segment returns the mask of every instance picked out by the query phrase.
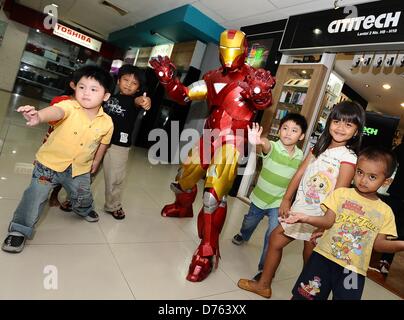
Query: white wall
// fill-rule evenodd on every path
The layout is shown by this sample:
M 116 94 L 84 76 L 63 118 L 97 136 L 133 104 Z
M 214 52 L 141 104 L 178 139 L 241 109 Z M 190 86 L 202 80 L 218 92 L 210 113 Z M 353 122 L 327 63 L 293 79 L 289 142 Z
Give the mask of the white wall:
M 0 47 L 0 90 L 12 91 L 13 87 L 20 64 L 21 57 L 27 40 L 29 28 L 21 24 L 8 19 L 3 10 L 0 10 L 0 20 L 4 21 L 8 23 L 2 44 Z

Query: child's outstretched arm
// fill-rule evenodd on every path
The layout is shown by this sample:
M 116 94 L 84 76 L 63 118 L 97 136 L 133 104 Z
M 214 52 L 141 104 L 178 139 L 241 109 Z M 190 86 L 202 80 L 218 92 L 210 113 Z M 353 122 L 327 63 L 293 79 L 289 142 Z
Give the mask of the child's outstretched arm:
M 281 218 L 280 221 L 285 223 L 292 224 L 299 222 L 302 223 L 306 223 L 318 228 L 324 229 L 328 229 L 331 228 L 335 221 L 336 215 L 334 211 L 328 208 L 324 216 L 311 216 L 301 213 L 295 212 L 297 213 L 292 213 L 286 218 Z
M 262 127 L 257 123 L 252 123 L 251 128 L 248 125 L 248 139 L 250 143 L 251 144 L 257 147 L 256 153 L 261 153 L 268 154 L 271 150 L 271 145 L 268 139 L 264 137 L 262 137 L 263 127 Z
M 297 190 L 304 173 L 308 166 L 312 158 L 314 157 L 312 153 L 310 152 L 306 157 L 304 161 L 301 164 L 289 183 L 288 187 L 282 200 L 279 210 L 279 216 L 283 217 L 288 215 L 290 208 L 292 204 L 292 200 Z
M 35 107 L 28 105 L 18 107 L 17 112 L 21 113 L 27 121 L 27 126 L 35 126 L 41 123 L 48 122 L 57 121 L 63 118 L 65 114 L 63 109 L 55 106 L 48 107 L 40 110 L 36 110 Z
M 387 253 L 394 253 L 400 251 L 404 251 L 404 241 L 400 241 L 396 240 L 392 241 L 393 240 L 387 240 L 387 235 L 379 233 L 376 238 L 373 247 L 374 250 L 378 252 Z

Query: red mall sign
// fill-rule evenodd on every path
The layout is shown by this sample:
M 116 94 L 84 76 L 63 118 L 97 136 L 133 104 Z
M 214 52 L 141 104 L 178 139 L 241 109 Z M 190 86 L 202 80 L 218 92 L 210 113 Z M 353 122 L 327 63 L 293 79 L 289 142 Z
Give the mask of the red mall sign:
M 83 46 L 93 50 L 99 52 L 101 48 L 102 42 L 101 42 L 86 35 L 76 31 L 66 26 L 57 23 L 54 28 L 53 33 L 56 35 Z

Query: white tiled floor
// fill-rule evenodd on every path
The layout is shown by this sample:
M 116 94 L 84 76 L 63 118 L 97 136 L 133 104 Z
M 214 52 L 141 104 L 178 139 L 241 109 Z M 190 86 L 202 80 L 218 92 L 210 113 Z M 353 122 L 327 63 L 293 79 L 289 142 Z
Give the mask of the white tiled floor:
M 213 299 L 238 300 L 261 299 L 257 296 L 239 289 L 236 284 L 239 278 L 253 276 L 256 272 L 256 266 L 259 258 L 266 221 L 261 224 L 248 244 L 236 246 L 231 243 L 232 236 L 237 233 L 248 206 L 237 199 L 229 198 L 228 216 L 221 235 L 221 260 L 218 268 L 202 283 L 192 283 L 185 280 L 189 262 L 199 241 L 197 234 L 195 218 L 177 219 L 162 218 L 159 213 L 164 204 L 173 200 L 169 185 L 176 173 L 177 166 L 162 165 L 152 166 L 147 160 L 147 150 L 137 148 L 131 151 L 125 192 L 123 196 L 127 218 L 119 222 L 102 211 L 104 192 L 102 171 L 92 185 L 97 210 L 100 215 L 99 223 L 89 223 L 71 214 L 63 212 L 56 208 L 47 209 L 37 226 L 36 235 L 21 254 L 13 255 L 0 251 L 0 299 Z M 0 91 L 0 139 L 1 144 L 0 165 L 0 235 L 6 236 L 8 224 L 23 192 L 30 180 L 30 172 L 25 168 L 30 165 L 46 131 L 46 125 L 39 128 L 27 128 L 21 116 L 12 111 L 15 105 L 25 104 L 26 100 L 12 96 Z M 283 260 L 273 283 L 273 299 L 289 299 L 291 289 L 302 266 L 301 243 L 296 242 L 285 248 Z M 363 299 L 398 299 L 395 295 L 367 279 Z M 56 266 L 58 290 L 46 290 L 43 283 L 47 276 L 44 272 L 45 266 Z M 194 205 L 194 212 L 199 212 L 201 198 L 200 193 Z

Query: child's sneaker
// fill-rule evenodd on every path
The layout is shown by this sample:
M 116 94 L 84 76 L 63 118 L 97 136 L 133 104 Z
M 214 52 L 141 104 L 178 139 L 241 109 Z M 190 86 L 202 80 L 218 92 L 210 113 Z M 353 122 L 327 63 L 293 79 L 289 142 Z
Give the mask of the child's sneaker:
M 2 246 L 2 250 L 11 253 L 19 253 L 24 249 L 25 243 L 25 236 L 18 232 L 10 232 L 4 241 L 3 245 Z
M 93 210 L 88 214 L 88 215 L 83 217 L 86 221 L 91 222 L 97 222 L 99 219 L 99 217 L 97 213 Z
M 386 276 L 387 276 L 389 272 L 390 264 L 385 260 L 381 260 L 379 264 L 379 267 L 380 273 Z
M 233 244 L 237 245 L 241 245 L 244 241 L 241 235 L 239 234 L 237 234 L 233 237 L 232 242 Z

